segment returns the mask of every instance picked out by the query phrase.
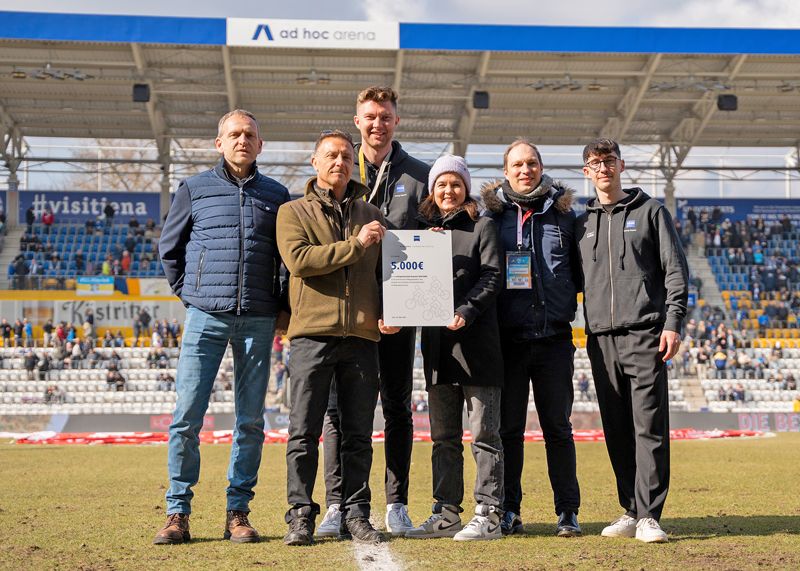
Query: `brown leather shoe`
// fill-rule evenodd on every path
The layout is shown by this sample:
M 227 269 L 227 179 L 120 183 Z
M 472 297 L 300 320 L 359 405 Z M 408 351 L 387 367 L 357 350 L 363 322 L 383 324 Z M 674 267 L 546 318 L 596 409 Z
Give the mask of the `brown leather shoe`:
M 230 510 L 226 512 L 226 523 L 224 535 L 224 539 L 229 539 L 233 542 L 240 543 L 259 542 L 260 536 L 250 523 L 248 519 L 248 512 L 235 510 Z
M 181 513 L 174 513 L 168 515 L 165 525 L 155 536 L 153 543 L 157 545 L 170 544 L 180 544 L 191 540 L 189 529 L 189 515 Z

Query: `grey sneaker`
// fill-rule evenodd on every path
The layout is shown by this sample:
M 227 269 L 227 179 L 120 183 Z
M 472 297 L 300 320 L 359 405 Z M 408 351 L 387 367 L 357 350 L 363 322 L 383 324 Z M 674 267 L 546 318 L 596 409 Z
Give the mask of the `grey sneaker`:
M 345 532 L 339 535 L 340 539 L 351 539 L 356 542 L 361 543 L 366 543 L 377 544 L 386 541 L 385 537 L 373 527 L 371 523 L 367 517 L 359 516 L 345 519 L 343 525 Z
M 488 540 L 498 539 L 502 538 L 502 534 L 500 526 L 500 516 L 494 507 L 480 505 L 475 508 L 475 514 L 471 521 L 460 531 L 452 538 L 456 541 L 465 541 Z
M 405 533 L 405 537 L 410 538 L 423 539 L 445 537 L 454 537 L 462 528 L 462 522 L 459 514 L 454 506 L 447 506 L 443 505 L 439 506 L 435 504 L 433 509 L 434 511 L 430 517 L 419 526 L 411 529 Z
M 636 531 L 637 521 L 633 517 L 623 514 L 622 516 L 603 529 L 600 536 L 609 537 L 617 537 L 632 538 L 636 536 Z
M 339 504 L 332 504 L 328 509 L 322 521 L 316 531 L 316 537 L 338 537 L 341 524 L 342 513 Z
M 395 536 L 403 536 L 408 531 L 414 528 L 413 524 L 408 514 L 408 510 L 407 506 L 401 503 L 387 504 L 387 510 L 385 520 L 386 531 Z

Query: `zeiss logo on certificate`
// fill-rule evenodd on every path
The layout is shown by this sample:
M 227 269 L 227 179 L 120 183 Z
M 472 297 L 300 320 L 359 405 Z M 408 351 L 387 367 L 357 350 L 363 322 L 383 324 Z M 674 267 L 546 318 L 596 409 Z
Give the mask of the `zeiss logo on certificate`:
M 383 319 L 387 326 L 446 326 L 451 322 L 454 314 L 451 234 L 448 230 L 443 232 L 400 230 L 388 230 L 382 242 L 383 298 Z
M 230 18 L 226 19 L 227 33 L 226 43 L 230 46 L 254 46 L 270 48 L 325 48 L 348 49 L 399 49 L 399 24 L 388 22 L 303 20 L 260 19 L 243 18 Z

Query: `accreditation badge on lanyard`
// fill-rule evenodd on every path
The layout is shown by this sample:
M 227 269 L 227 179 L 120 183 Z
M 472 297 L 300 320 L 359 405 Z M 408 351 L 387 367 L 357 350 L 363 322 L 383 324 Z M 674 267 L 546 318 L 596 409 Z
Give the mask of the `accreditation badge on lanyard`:
M 506 289 L 531 289 L 533 284 L 532 275 L 532 250 L 523 250 L 522 230 L 525 220 L 531 215 L 531 211 L 527 211 L 523 217 L 521 208 L 517 205 L 517 251 L 506 251 Z

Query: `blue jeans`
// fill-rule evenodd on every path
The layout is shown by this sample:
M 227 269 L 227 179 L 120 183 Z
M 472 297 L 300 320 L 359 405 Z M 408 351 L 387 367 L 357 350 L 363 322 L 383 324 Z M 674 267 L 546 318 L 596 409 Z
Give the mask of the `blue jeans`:
M 227 510 L 249 511 L 249 502 L 254 496 L 253 489 L 257 482 L 264 438 L 263 408 L 269 378 L 271 349 L 275 320 L 274 316 L 236 315 L 232 313 L 208 313 L 190 306 L 186 313 L 183 340 L 175 382 L 177 401 L 172 423 L 169 429 L 168 472 L 171 486 L 166 494 L 167 513 L 191 513 L 192 488 L 198 481 L 200 469 L 199 435 L 219 367 L 229 342 L 232 346 L 234 366 L 234 396 L 236 416 L 228 475 Z

